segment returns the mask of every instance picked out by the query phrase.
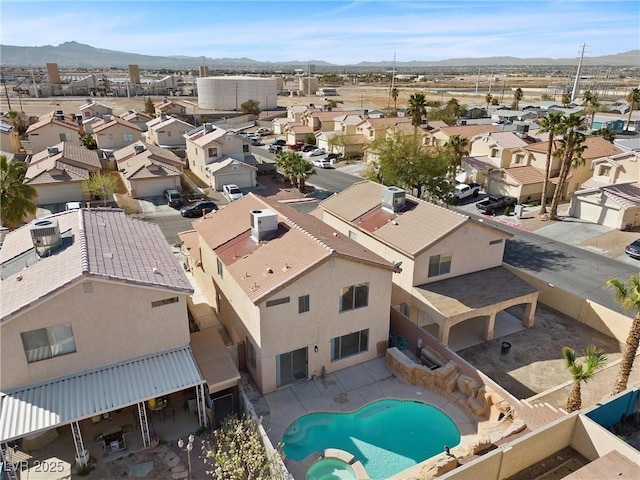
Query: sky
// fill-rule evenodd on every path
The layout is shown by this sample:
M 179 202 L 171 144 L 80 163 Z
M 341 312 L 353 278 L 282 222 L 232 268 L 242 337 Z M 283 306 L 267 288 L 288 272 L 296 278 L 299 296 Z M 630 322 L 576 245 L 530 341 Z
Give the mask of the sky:
M 579 58 L 582 44 L 586 44 L 585 58 L 620 53 L 640 48 L 640 14 L 637 0 L 501 0 L 497 1 L 465 0 L 373 0 L 275 1 L 267 0 L 133 1 L 77 0 L 66 2 L 39 0 L 0 0 L 0 43 L 4 45 L 33 46 L 52 45 L 73 41 L 105 49 L 149 55 L 166 56 L 179 55 L 215 58 L 249 58 L 260 61 L 324 61 L 339 65 L 355 64 L 364 61 L 381 62 L 394 61 L 433 61 L 454 58 L 476 58 L 497 56 L 567 58 Z

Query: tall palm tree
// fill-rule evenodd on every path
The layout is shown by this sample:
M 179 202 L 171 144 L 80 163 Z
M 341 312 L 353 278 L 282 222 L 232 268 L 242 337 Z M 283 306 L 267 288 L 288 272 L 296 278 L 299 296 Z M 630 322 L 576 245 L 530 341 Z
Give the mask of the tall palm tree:
M 23 222 L 28 215 L 35 215 L 37 208 L 35 200 L 37 196 L 37 191 L 32 187 L 24 183 L 27 170 L 27 164 L 20 160 L 14 158 L 9 162 L 6 155 L 0 155 L 0 220 L 3 226 L 11 228 L 15 228 Z
M 300 154 L 296 152 L 291 150 L 285 149 L 276 154 L 275 159 L 275 163 L 277 168 L 281 170 L 286 181 L 289 181 L 292 185 L 296 185 L 295 167 L 298 158 L 303 158 Z
M 397 87 L 393 87 L 391 90 L 390 95 L 394 102 L 394 109 L 398 110 L 397 109 L 397 101 L 399 94 L 399 90 Z
M 586 90 L 583 96 L 583 105 L 585 108 L 585 112 L 590 115 L 590 120 L 589 127 L 593 129 L 593 122 L 595 114 L 600 106 L 599 99 L 597 94 L 590 92 L 592 91 Z
M 634 311 L 635 315 L 631 325 L 622 356 L 618 373 L 616 378 L 612 395 L 615 395 L 626 390 L 628 381 L 633 365 L 640 341 L 640 274 L 634 274 L 624 283 L 616 278 L 606 281 L 605 286 L 611 290 L 615 299 L 625 310 Z
M 583 363 L 578 363 L 575 351 L 569 347 L 565 346 L 562 350 L 566 368 L 571 372 L 573 379 L 573 387 L 568 397 L 566 409 L 569 413 L 581 409 L 581 383 L 590 380 L 600 370 L 604 367 L 607 359 L 606 355 L 603 350 L 592 346 L 588 347 L 585 351 L 585 358 Z
M 547 153 L 545 164 L 545 174 L 542 192 L 541 203 L 539 214 L 542 215 L 546 214 L 546 203 L 548 192 L 552 152 L 555 145 L 555 140 L 556 136 L 562 133 L 563 121 L 564 117 L 562 113 L 556 112 L 551 112 L 540 121 L 539 133 L 549 133 Z
M 560 141 L 561 165 L 558 181 L 552 200 L 550 211 L 550 218 L 557 218 L 557 209 L 571 167 L 574 162 L 579 163 L 582 161 L 581 153 L 585 150 L 584 142 L 586 137 L 580 132 L 584 127 L 584 116 L 576 114 L 571 114 L 563 120 L 562 130 L 564 133 L 564 138 Z
M 614 143 L 614 141 L 616 137 L 616 133 L 612 130 L 607 127 L 604 127 L 592 133 L 592 135 L 599 136 L 600 136 L 611 143 Z
M 514 103 L 513 101 L 514 106 L 514 110 L 518 110 L 520 101 L 522 100 L 524 96 L 523 92 L 521 88 L 517 88 L 514 92 L 513 99 L 514 97 Z
M 625 130 L 628 132 L 631 119 L 632 112 L 640 107 L 640 88 L 633 88 L 627 95 L 626 99 L 629 103 L 629 112 L 627 124 Z
M 306 179 L 310 176 L 316 174 L 315 168 L 309 161 L 305 160 L 302 156 L 298 154 L 299 158 L 296 162 L 294 166 L 294 173 L 297 179 L 298 188 L 301 193 L 304 193 L 306 185 Z
M 444 146 L 449 149 L 452 155 L 451 158 L 451 164 L 449 170 L 451 183 L 454 184 L 457 170 L 461 165 L 462 158 L 468 155 L 469 153 L 468 149 L 469 143 L 468 139 L 456 134 L 451 136 Z
M 423 121 L 427 114 L 426 103 L 426 96 L 422 93 L 415 93 L 410 95 L 406 115 L 412 117 L 412 125 L 417 128 L 422 125 Z
M 486 107 L 487 116 L 490 116 L 488 115 L 489 111 L 489 107 L 493 98 L 493 96 L 489 93 L 487 93 L 485 97 Z
M 563 107 L 567 108 L 571 102 L 571 94 L 567 93 L 566 93 L 562 95 L 561 100 Z

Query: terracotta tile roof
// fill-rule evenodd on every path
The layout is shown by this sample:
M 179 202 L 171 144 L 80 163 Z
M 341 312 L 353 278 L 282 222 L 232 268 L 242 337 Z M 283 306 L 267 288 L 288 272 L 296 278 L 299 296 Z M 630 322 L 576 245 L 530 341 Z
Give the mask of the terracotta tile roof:
M 87 109 L 89 109 L 96 106 L 102 107 L 111 111 L 113 110 L 113 108 L 102 103 L 94 101 L 91 101 L 87 103 L 80 106 L 78 110 L 81 111 Z
M 543 173 L 534 167 L 530 166 L 519 166 L 504 169 L 504 172 L 516 181 L 519 185 L 527 185 L 534 184 L 543 183 L 545 178 Z
M 411 124 L 411 117 L 394 117 L 372 118 L 368 117 L 364 120 L 369 124 L 375 129 L 384 128 L 390 126 L 395 126 L 401 124 Z M 446 125 L 443 121 L 442 124 Z
M 344 115 L 353 113 L 355 112 L 333 110 L 335 111 L 310 111 L 309 116 L 317 118 L 321 121 L 334 120 Z
M 104 119 L 94 123 L 91 126 L 94 132 L 97 133 L 110 128 L 118 124 L 126 127 L 133 130 L 140 132 L 142 131 L 139 126 L 124 119 L 120 117 L 112 116 L 108 119 Z
M 222 144 L 221 140 L 226 135 L 236 135 L 228 131 L 219 127 L 213 126 L 213 130 L 209 132 L 206 132 L 203 127 L 190 133 L 185 135 L 185 138 L 196 145 L 203 147 L 211 143 Z M 243 139 L 245 143 L 249 143 L 249 140 Z
M 623 152 L 622 150 L 600 136 L 595 136 L 587 136 L 584 144 L 588 147 L 586 149 L 581 156 L 585 159 L 594 159 L 603 157 L 616 155 Z
M 290 207 L 249 194 L 206 218 L 193 224 L 195 229 L 209 248 L 215 250 L 225 264 L 228 270 L 250 299 L 255 303 L 265 298 L 321 263 L 335 257 L 366 263 L 381 268 L 392 269 L 392 264 L 347 237 L 337 234 L 334 229 L 312 216 L 297 211 Z M 250 211 L 269 209 L 278 215 L 278 233 L 266 241 L 256 244 L 250 237 Z
M 453 135 L 458 135 L 469 140 L 473 137 L 480 134 L 485 133 L 497 132 L 500 130 L 498 128 L 492 125 L 466 125 L 462 126 L 451 126 L 443 127 L 436 129 L 444 133 L 449 137 Z
M 364 122 L 364 120 L 362 116 L 358 114 L 346 114 L 348 115 L 343 115 L 338 118 L 334 119 L 344 124 L 345 125 L 358 125 Z
M 605 186 L 601 188 L 603 194 L 612 199 L 616 203 L 625 209 L 633 207 L 640 206 L 640 184 L 636 182 L 632 183 L 622 183 Z
M 131 122 L 143 122 L 145 123 L 152 120 L 152 116 L 145 114 L 147 113 L 139 112 L 134 110 L 126 113 L 120 116 L 125 120 Z
M 152 143 L 148 143 L 140 140 L 113 152 L 113 156 L 118 164 L 126 161 L 134 156 L 140 156 L 149 157 L 153 160 L 173 165 L 179 167 L 183 166 L 184 162 L 172 152 L 166 149 Z M 136 146 L 140 146 L 144 147 L 144 151 L 136 154 Z
M 154 122 L 153 121 L 147 123 L 148 128 L 154 130 L 158 130 L 174 123 L 178 123 L 185 126 L 187 131 L 193 130 L 195 126 L 190 124 L 189 123 L 174 117 L 168 117 L 165 119 L 158 117 L 159 122 Z
M 448 124 L 445 122 L 441 120 L 431 120 L 427 122 L 426 128 L 429 129 L 444 128 L 448 128 Z M 411 117 L 403 117 L 407 119 L 408 123 L 411 123 Z
M 290 130 L 293 133 L 298 134 L 302 134 L 306 133 L 313 134 L 314 132 L 313 128 L 309 127 L 311 126 L 297 125 L 299 126 L 292 126 Z
M 63 239 L 62 247 L 49 256 L 37 259 L 34 253 L 30 232 L 30 223 L 8 234 L 0 251 L 0 268 L 2 273 L 0 283 L 0 319 L 4 321 L 17 314 L 23 309 L 38 303 L 69 285 L 94 278 L 130 285 L 145 286 L 192 294 L 193 289 L 181 266 L 177 261 L 158 226 L 151 223 L 127 217 L 121 209 L 81 209 L 46 217 L 57 219 Z
M 372 236 L 386 244 L 410 256 L 415 256 L 428 247 L 465 223 L 470 221 L 469 217 L 444 208 L 407 195 L 407 201 L 414 204 L 410 209 L 386 216 L 382 213 L 375 213 L 382 209 L 381 203 L 382 185 L 371 182 L 360 182 L 321 202 L 318 207 L 346 221 L 359 228 L 361 223 L 366 223 L 374 215 L 379 215 L 388 220 L 385 225 L 379 227 L 369 232 Z

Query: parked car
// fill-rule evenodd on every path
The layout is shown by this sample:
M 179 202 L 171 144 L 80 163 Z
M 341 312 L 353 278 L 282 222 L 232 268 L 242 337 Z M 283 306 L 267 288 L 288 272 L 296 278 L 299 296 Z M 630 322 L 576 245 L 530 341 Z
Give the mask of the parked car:
M 313 165 L 320 168 L 324 169 L 331 168 L 331 162 L 325 158 L 318 158 L 313 160 Z
M 477 203 L 476 202 L 476 207 L 481 213 L 488 214 L 493 214 L 497 211 L 500 212 L 506 208 L 514 206 L 517 202 L 517 199 L 515 197 L 507 196 L 491 196 L 486 199 Z
M 317 149 L 318 148 L 314 145 L 310 144 L 304 144 L 301 149 L 302 152 L 310 152 Z
M 296 143 L 292 145 L 288 145 L 288 149 L 296 151 L 300 151 L 303 147 L 304 143 L 302 142 L 296 142 Z
M 325 149 L 321 148 L 317 148 L 319 149 L 312 150 L 309 154 L 309 156 L 313 157 L 316 156 L 321 156 L 326 154 L 327 153 Z
M 183 197 L 177 190 L 173 189 L 169 189 L 164 192 L 165 201 L 166 200 L 168 205 L 172 207 L 179 206 L 183 205 L 184 201 Z
M 326 158 L 329 160 L 333 160 L 338 161 L 342 156 L 342 154 L 340 153 L 329 153 Z
M 251 138 L 251 145 L 254 146 L 260 146 L 264 145 L 264 144 L 260 138 Z
M 478 197 L 480 190 L 480 185 L 476 183 L 471 183 L 469 184 L 459 184 L 455 186 L 453 194 L 455 196 L 460 200 L 470 197 Z
M 256 133 L 261 136 L 267 136 L 271 134 L 271 130 L 267 128 L 263 127 L 257 129 Z
M 198 191 L 193 191 L 195 192 L 188 193 L 186 197 L 187 202 L 190 203 L 195 203 L 197 202 L 206 200 L 205 196 L 202 192 Z
M 242 193 L 238 186 L 234 184 L 228 184 L 223 186 L 223 193 L 227 199 L 231 202 L 239 199 L 243 197 Z
M 640 239 L 638 239 L 625 247 L 625 253 L 631 257 L 635 259 L 640 259 Z
M 180 209 L 180 213 L 183 217 L 187 217 L 194 218 L 201 217 L 205 214 L 218 209 L 217 205 L 211 201 L 201 201 L 185 206 Z
M 271 153 L 278 153 L 282 151 L 282 147 L 281 145 L 271 144 L 269 147 L 268 151 Z
M 273 141 L 271 145 L 275 145 L 284 146 L 286 145 L 286 140 L 282 139 L 278 139 L 274 141 Z

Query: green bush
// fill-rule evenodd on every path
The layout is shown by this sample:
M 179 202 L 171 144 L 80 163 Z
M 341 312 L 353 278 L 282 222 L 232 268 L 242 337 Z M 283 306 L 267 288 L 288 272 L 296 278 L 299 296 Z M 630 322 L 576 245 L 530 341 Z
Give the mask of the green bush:
M 507 206 L 504 211 L 504 215 L 507 216 L 511 215 L 510 214 L 510 208 L 511 207 Z

